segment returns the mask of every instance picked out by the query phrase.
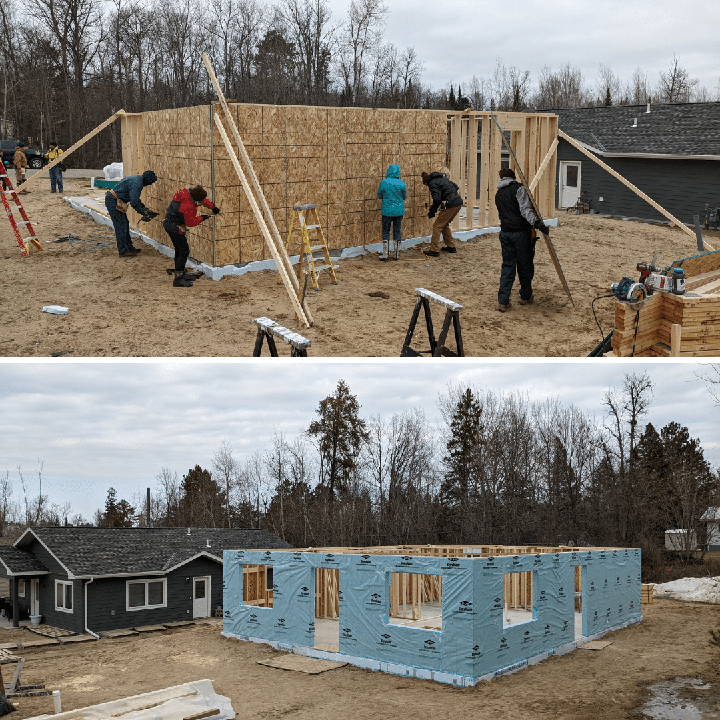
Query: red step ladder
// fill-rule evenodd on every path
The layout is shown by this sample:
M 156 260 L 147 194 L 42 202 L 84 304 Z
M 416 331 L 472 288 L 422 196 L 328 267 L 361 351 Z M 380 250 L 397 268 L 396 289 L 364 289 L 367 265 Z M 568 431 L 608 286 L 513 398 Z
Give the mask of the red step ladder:
M 40 251 L 45 250 L 36 236 L 31 223 L 4 168 L 0 162 L 0 196 L 17 241 L 22 253 L 24 257 L 29 257 L 29 247 L 31 245 Z M 22 219 L 20 222 L 16 221 L 10 204 L 8 200 L 8 195 L 13 199 Z M 19 224 L 25 227 L 30 236 L 24 239 L 20 233 Z

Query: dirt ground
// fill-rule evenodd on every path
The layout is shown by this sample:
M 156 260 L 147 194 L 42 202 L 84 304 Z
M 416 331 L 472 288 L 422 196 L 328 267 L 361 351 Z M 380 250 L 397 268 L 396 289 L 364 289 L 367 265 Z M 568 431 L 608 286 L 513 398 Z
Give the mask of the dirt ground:
M 602 651 L 577 650 L 561 657 L 552 657 L 532 667 L 470 688 L 458 689 L 430 681 L 410 679 L 347 666 L 317 675 L 274 669 L 256 663 L 281 654 L 267 646 L 222 638 L 219 625 L 192 626 L 131 637 L 21 651 L 26 659 L 23 683 L 45 683 L 47 689 L 60 689 L 64 711 L 205 678 L 212 679 L 216 692 L 229 697 L 239 718 L 293 718 L 315 720 L 384 718 L 404 720 L 421 710 L 424 717 L 487 717 L 496 719 L 553 718 L 607 720 L 644 717 L 640 710 L 648 698 L 649 685 L 678 677 L 699 679 L 712 686 L 701 695 L 714 712 L 703 717 L 720 716 L 720 648 L 711 644 L 709 631 L 720 629 L 720 607 L 711 605 L 659 600 L 644 606 L 642 623 L 604 636 L 613 643 Z M 52 711 L 52 697 L 13 699 L 19 712 L 12 717 L 17 720 Z M 17 642 L 32 635 L 23 629 L 0 631 L 0 642 Z M 691 717 L 667 714 L 662 717 Z M 3 666 L 7 674 L 13 666 Z
M 657 249 L 661 266 L 696 252 L 693 240 L 679 230 L 640 223 L 559 213 L 559 226 L 551 235 L 576 305 L 572 307 L 563 291 L 543 241 L 537 243 L 535 306 L 518 306 L 518 282 L 514 288 L 510 311 L 502 316 L 496 309 L 501 256 L 497 234 L 485 235 L 458 244 L 458 254 L 424 259 L 415 248 L 401 253 L 402 262 L 381 263 L 373 254 L 340 262 L 336 287 L 323 275 L 319 292 L 311 291 L 307 301 L 316 322 L 312 329 L 301 328 L 295 321 L 289 299 L 275 272 L 255 272 L 214 281 L 204 277 L 191 288 L 173 288 L 166 270 L 173 262 L 146 245 L 135 259 L 119 259 L 111 231 L 70 208 L 59 195 L 49 194 L 49 180 L 41 180 L 22 200 L 45 250 L 23 259 L 8 222 L 0 221 L 0 257 L 3 261 L 0 292 L 5 310 L 0 319 L 0 355 L 9 356 L 251 356 L 257 329 L 252 319 L 265 315 L 311 339 L 310 356 L 399 356 L 415 301 L 414 289 L 422 286 L 465 306 L 460 316 L 466 356 L 586 356 L 602 339 L 590 305 L 595 297 L 608 294 L 610 284 L 625 275 L 636 277 L 635 263 L 650 260 Z M 613 326 L 614 299 L 597 300 L 595 310 L 605 335 Z M 65 181 L 65 195 L 97 195 L 87 180 Z M 430 347 L 422 318 L 412 346 L 420 350 Z M 70 308 L 66 317 L 41 312 L 44 305 L 60 305 Z M 69 233 L 76 233 L 83 242 L 54 244 L 48 242 Z M 445 314 L 435 305 L 432 315 L 437 334 Z M 280 355 L 289 355 L 289 346 L 280 346 Z

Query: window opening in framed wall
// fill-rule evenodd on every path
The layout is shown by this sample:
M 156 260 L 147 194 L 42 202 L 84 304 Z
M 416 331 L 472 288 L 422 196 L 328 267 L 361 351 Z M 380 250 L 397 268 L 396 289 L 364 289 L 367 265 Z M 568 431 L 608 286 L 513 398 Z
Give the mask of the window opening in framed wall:
M 269 608 L 273 608 L 273 567 L 268 565 L 243 565 L 243 605 L 248 605 Z
M 389 624 L 402 625 L 408 625 L 436 630 L 442 630 L 442 576 L 438 574 L 390 573 L 389 606 Z

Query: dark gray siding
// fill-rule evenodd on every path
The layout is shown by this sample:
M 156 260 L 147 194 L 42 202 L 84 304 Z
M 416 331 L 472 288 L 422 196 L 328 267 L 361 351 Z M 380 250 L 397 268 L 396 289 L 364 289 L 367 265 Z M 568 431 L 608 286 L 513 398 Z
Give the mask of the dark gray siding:
M 222 605 L 222 565 L 204 558 L 200 558 L 185 565 L 167 576 L 167 607 L 148 610 L 126 611 L 126 582 L 134 578 L 127 577 L 95 579 L 88 587 L 88 628 L 95 632 L 192 619 L 192 577 L 211 576 L 211 615 L 217 606 Z M 143 576 L 136 579 L 150 579 L 155 576 Z M 186 578 L 190 578 L 190 582 L 186 582 Z M 166 576 L 156 576 L 160 579 Z
M 67 574 L 62 567 L 46 549 L 42 544 L 35 540 L 28 548 L 43 564 L 50 571 L 49 575 L 41 576 L 39 586 L 40 613 L 42 617 L 42 622 L 49 625 L 82 633 L 84 625 L 83 587 L 82 582 L 77 580 L 73 581 L 73 612 L 69 613 L 55 610 L 55 580 L 68 580 Z M 29 584 L 29 579 L 26 579 L 26 597 L 20 600 L 29 606 L 30 593 Z
M 604 162 L 684 223 L 692 227 L 694 214 L 700 214 L 702 223 L 706 203 L 714 207 L 720 205 L 720 161 L 704 160 L 671 160 L 601 157 Z M 669 222 L 663 215 L 589 158 L 561 139 L 558 148 L 558 173 L 556 187 L 556 206 L 559 202 L 559 161 L 578 161 L 582 162 L 581 177 L 581 190 L 586 192 L 582 200 L 590 203 L 590 209 L 602 214 Z

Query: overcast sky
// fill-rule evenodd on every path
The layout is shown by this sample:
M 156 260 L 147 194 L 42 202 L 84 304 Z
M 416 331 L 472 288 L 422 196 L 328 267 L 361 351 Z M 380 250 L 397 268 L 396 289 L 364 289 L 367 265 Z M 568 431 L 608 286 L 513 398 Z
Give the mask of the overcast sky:
M 715 96 L 720 75 L 720 3 L 716 0 L 636 0 L 607 0 L 591 3 L 574 0 L 523 0 L 519 3 L 482 0 L 386 0 L 389 10 L 385 38 L 401 49 L 413 45 L 425 66 L 423 82 L 437 89 L 450 82 L 466 84 L 473 76 L 491 76 L 498 56 L 506 66 L 530 71 L 533 83 L 537 82 L 539 70 L 546 64 L 555 70 L 567 62 L 581 69 L 586 80 L 593 83 L 601 63 L 611 67 L 624 82 L 629 80 L 637 67 L 644 68 L 651 84 L 658 84 L 659 72 L 668 70 L 674 53 L 683 67 Z M 349 0 L 329 0 L 334 19 L 340 21 L 346 17 Z
M 209 470 L 212 456 L 225 438 L 241 461 L 251 452 L 268 450 L 276 428 L 291 438 L 305 429 L 314 418 L 319 401 L 331 394 L 342 377 L 362 405 L 361 416 L 389 415 L 421 406 L 430 420 L 440 420 L 437 401 L 450 384 L 469 383 L 500 393 L 518 390 L 532 399 L 557 397 L 601 418 L 603 393 L 611 386 L 621 387 L 624 373 L 647 371 L 654 384 L 654 400 L 648 418 L 658 429 L 673 420 L 687 426 L 692 436 L 701 440 L 707 459 L 720 466 L 720 412 L 697 374 L 710 373 L 711 367 L 694 363 L 625 363 L 620 361 L 574 362 L 471 362 L 395 361 L 367 362 L 305 361 L 288 358 L 279 362 L 122 362 L 0 363 L 0 470 L 15 482 L 14 501 L 23 498 L 16 467 L 22 466 L 32 496 L 37 495 L 37 460 L 43 461 L 43 492 L 58 504 L 68 501 L 89 520 L 96 508 L 103 507 L 109 486 L 116 487 L 120 498 L 131 499 L 134 493 L 156 485 L 155 477 L 164 466 L 183 474 L 197 463 Z

